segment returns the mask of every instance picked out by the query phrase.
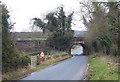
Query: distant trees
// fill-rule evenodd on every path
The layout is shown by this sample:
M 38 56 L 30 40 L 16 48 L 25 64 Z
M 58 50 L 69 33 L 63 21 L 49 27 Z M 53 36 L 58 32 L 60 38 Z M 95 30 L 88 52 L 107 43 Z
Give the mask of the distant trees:
M 63 7 L 59 7 L 58 10 L 58 12 L 51 12 L 46 15 L 45 19 L 47 22 L 48 23 L 43 22 L 40 18 L 33 18 L 33 22 L 34 20 L 33 24 L 39 27 L 45 32 L 45 31 L 49 31 L 50 33 L 48 40 L 50 44 L 50 46 L 54 47 L 56 49 L 65 51 L 66 50 L 67 50 L 70 45 L 71 42 L 73 38 L 73 33 L 71 29 L 72 17 L 74 12 L 73 12 L 68 15 L 65 14 L 64 9 Z
M 119 49 L 118 51 L 118 46 L 120 43 L 118 43 L 119 39 L 118 36 L 120 32 L 119 22 L 120 23 L 119 21 L 118 23 L 119 17 L 118 17 L 120 14 L 117 12 L 119 12 L 119 8 L 118 10 L 117 5 L 119 3 L 115 2 L 102 3 L 96 2 L 90 2 L 89 5 L 82 4 L 80 5 L 84 5 L 85 8 L 87 8 L 87 13 L 83 15 L 83 19 L 84 23 L 86 26 L 88 30 L 86 34 L 86 38 L 89 43 L 90 43 L 92 47 L 94 52 L 102 52 L 108 55 L 109 54 L 116 55 L 120 54 L 118 53 Z
M 2 28 L 2 69 L 3 73 L 6 72 L 15 70 L 21 67 L 27 66 L 28 64 L 29 62 L 30 64 L 30 58 L 26 55 L 21 54 L 15 47 L 15 46 L 11 38 L 10 34 L 10 30 L 12 25 L 8 22 L 8 20 L 10 16 L 8 13 L 10 12 L 8 11 L 6 6 L 5 5 L 0 3 L 0 8 L 1 6 L 0 10 L 1 9 L 3 10 L 1 11 L 0 12 L 1 13 L 3 14 L 0 14 L 0 17 L 2 17 L 0 20 L 1 21 L 3 22 L 1 22 Z

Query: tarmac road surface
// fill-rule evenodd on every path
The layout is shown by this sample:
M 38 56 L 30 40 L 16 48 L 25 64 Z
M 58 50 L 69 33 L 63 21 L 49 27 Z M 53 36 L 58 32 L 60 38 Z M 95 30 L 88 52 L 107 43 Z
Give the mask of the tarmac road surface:
M 19 80 L 82 80 L 84 76 L 84 72 L 85 73 L 87 68 L 88 58 L 87 56 L 73 56 L 72 58 L 65 60 L 53 65 L 49 66 L 49 67 L 39 71 L 34 72 L 28 75 L 21 79 Z

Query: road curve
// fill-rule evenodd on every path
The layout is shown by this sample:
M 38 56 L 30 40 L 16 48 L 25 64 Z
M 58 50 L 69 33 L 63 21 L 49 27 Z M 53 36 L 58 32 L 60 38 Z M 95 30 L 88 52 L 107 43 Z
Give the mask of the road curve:
M 34 72 L 27 76 L 19 80 L 82 80 L 83 77 L 85 72 L 86 72 L 87 65 L 88 61 L 88 57 L 86 56 L 73 56 L 72 58 L 62 61 L 54 65 L 49 66 L 49 67 L 39 71 Z

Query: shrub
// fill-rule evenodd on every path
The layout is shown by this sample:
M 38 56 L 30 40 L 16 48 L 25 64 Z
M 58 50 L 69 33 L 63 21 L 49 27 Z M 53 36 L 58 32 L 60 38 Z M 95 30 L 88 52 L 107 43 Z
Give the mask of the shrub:
M 30 57 L 26 55 L 22 55 L 21 57 L 21 61 L 20 62 L 22 67 L 27 66 L 29 65 L 27 64 L 31 62 L 31 61 Z

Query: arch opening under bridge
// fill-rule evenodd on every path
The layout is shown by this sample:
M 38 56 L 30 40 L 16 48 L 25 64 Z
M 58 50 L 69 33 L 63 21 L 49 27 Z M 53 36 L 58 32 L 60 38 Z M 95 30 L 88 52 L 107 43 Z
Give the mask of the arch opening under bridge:
M 83 49 L 82 54 L 83 55 L 88 55 L 89 53 L 88 48 L 84 41 L 76 41 L 71 44 L 69 53 L 71 54 L 71 48 L 72 50 L 73 46 L 77 46 L 77 45 L 82 47 L 82 51 Z M 80 50 L 80 52 L 81 52 L 81 51 Z

